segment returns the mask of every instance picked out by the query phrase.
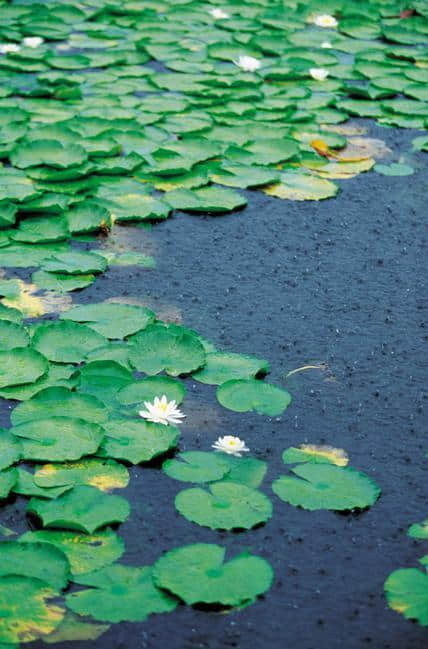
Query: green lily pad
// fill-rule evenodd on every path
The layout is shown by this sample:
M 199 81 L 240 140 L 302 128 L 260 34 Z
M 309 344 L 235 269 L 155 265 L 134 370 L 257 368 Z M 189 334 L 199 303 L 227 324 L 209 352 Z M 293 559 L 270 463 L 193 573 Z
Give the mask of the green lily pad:
M 262 190 L 268 195 L 283 199 L 295 200 L 299 201 L 306 200 L 323 200 L 335 196 L 338 191 L 338 186 L 328 180 L 307 173 L 296 171 L 287 171 L 280 174 L 280 182 Z
M 0 350 L 2 351 L 11 350 L 15 348 L 23 348 L 28 346 L 29 342 L 29 337 L 26 329 L 19 325 L 9 321 L 0 319 Z
M 75 369 L 73 365 L 63 365 L 49 364 L 48 372 L 44 376 L 32 383 L 0 389 L 0 397 L 22 401 L 29 399 L 35 394 L 45 388 L 55 386 L 60 386 L 72 389 L 76 384 L 76 380 L 71 377 Z
M 38 324 L 32 339 L 32 346 L 38 351 L 44 354 L 49 360 L 60 363 L 79 363 L 84 360 L 88 353 L 106 343 L 106 339 L 91 328 L 84 325 L 67 321 Z
M 62 217 L 51 216 L 49 217 L 28 218 L 20 222 L 19 227 L 12 236 L 14 240 L 26 243 L 50 243 L 67 239 L 70 237 L 70 234 L 66 220 Z
M 22 449 L 22 456 L 26 459 L 42 461 L 52 461 L 59 462 L 79 459 L 85 455 L 92 454 L 96 452 L 103 438 L 104 430 L 97 424 L 76 418 L 56 416 L 49 418 L 26 422 L 11 429 L 12 434 L 20 438 Z
M 255 489 L 263 482 L 267 469 L 267 463 L 252 457 L 241 457 L 241 458 L 230 456 L 226 457 L 230 470 L 223 478 L 223 482 L 230 482 L 242 484 Z
M 69 560 L 72 576 L 93 572 L 111 564 L 122 556 L 124 549 L 124 543 L 120 536 L 111 530 L 107 529 L 91 535 L 76 532 L 43 530 L 26 533 L 19 538 L 19 542 L 39 542 L 55 546 L 63 552 Z
M 91 252 L 82 252 L 72 251 L 70 252 L 60 252 L 56 254 L 45 254 L 41 265 L 43 270 L 47 272 L 67 274 L 73 275 L 92 274 L 101 273 L 105 271 L 107 267 L 107 263 L 104 257 Z
M 202 526 L 210 527 L 212 529 L 249 529 L 268 520 L 272 514 L 272 505 L 268 498 L 260 492 L 245 485 L 231 482 L 217 482 L 209 486 L 209 491 L 198 487 L 184 490 L 178 493 L 175 499 L 175 505 L 177 509 L 185 518 Z
M 32 274 L 32 282 L 41 289 L 52 291 L 59 293 L 64 293 L 85 288 L 90 285 L 95 281 L 95 276 L 91 274 L 72 275 L 57 273 L 51 273 L 40 270 Z
M 117 564 L 76 579 L 77 583 L 93 587 L 91 588 L 67 595 L 67 606 L 72 610 L 80 615 L 88 615 L 98 620 L 107 621 L 116 623 L 125 621 L 130 622 L 142 622 L 152 613 L 165 613 L 174 610 L 177 605 L 177 600 L 156 587 L 152 578 L 152 569 L 148 567 L 134 567 Z
M 0 619 L 0 641 L 7 643 L 31 642 L 52 631 L 59 625 L 63 618 L 65 610 L 56 604 L 48 604 L 49 600 L 59 595 L 58 591 L 54 590 L 44 581 L 30 577 L 15 575 L 8 575 L 0 579 L 0 609 L 4 612 Z
M 287 408 L 291 401 L 291 397 L 289 393 L 273 385 L 254 379 L 242 379 L 238 380 L 229 380 L 218 387 L 216 396 L 220 404 L 225 408 L 239 412 L 255 411 L 259 414 L 264 414 L 272 417 L 280 415 Z
M 95 396 L 109 404 L 119 391 L 133 381 L 132 373 L 128 369 L 118 362 L 106 360 L 87 362 L 78 372 L 79 387 L 84 392 Z M 94 353 L 98 352 L 101 348 L 97 348 Z
M 32 498 L 27 506 L 27 512 L 38 516 L 43 522 L 43 526 L 83 531 L 91 534 L 100 528 L 113 523 L 122 522 L 128 518 L 130 511 L 130 506 L 127 500 L 119 496 L 105 494 L 97 488 L 89 486 L 76 486 L 54 500 L 48 501 Z
M 374 166 L 374 170 L 378 173 L 388 176 L 406 176 L 414 174 L 414 169 L 410 166 L 405 164 L 397 163 L 393 163 L 389 165 L 381 164 L 379 163 Z
M 55 168 L 64 169 L 80 165 L 86 161 L 88 156 L 84 148 L 77 144 L 63 144 L 55 140 L 36 140 L 29 142 L 19 143 L 11 153 L 10 158 L 12 164 L 16 167 L 23 169 L 30 167 L 41 165 L 47 165 Z
M 269 362 L 250 356 L 224 352 L 207 353 L 205 366 L 200 370 L 193 374 L 193 378 L 203 383 L 215 385 L 219 385 L 231 379 L 246 379 L 253 378 L 257 375 L 263 375 L 269 373 Z
M 90 422 L 100 424 L 108 418 L 108 411 L 105 405 L 96 398 L 90 395 L 76 393 L 71 391 L 64 387 L 50 387 L 40 391 L 30 399 L 19 405 L 12 411 L 11 416 L 12 425 L 16 426 L 26 422 L 36 421 L 54 416 L 72 417 L 78 413 L 80 418 Z
M 201 451 L 187 451 L 179 454 L 177 458 L 166 460 L 162 466 L 162 470 L 171 478 L 182 481 L 198 483 L 203 482 L 210 482 L 223 479 L 230 470 L 230 464 L 227 458 L 214 453 Z
M 129 473 L 126 467 L 112 460 L 104 460 L 93 458 L 89 458 L 80 461 L 62 464 L 47 464 L 37 469 L 34 475 L 34 481 L 39 487 L 48 488 L 63 486 L 89 485 L 97 488 L 103 491 L 110 491 L 113 489 L 126 487 L 129 481 Z
M 238 606 L 250 602 L 270 588 L 273 578 L 273 572 L 269 563 L 260 557 L 247 554 L 242 554 L 229 561 L 224 563 L 225 548 L 217 545 L 200 543 L 180 547 L 168 552 L 155 563 L 153 572 L 156 585 L 172 593 L 190 605 L 199 603 L 214 604 L 221 604 L 225 606 Z
M 204 188 L 191 190 L 187 189 L 177 189 L 166 193 L 165 198 L 171 206 L 175 209 L 191 212 L 210 213 L 222 213 L 229 212 L 246 205 L 247 201 L 244 197 L 233 190 L 215 187 L 202 187 Z
M 282 455 L 282 459 L 285 464 L 292 464 L 309 462 L 313 463 L 332 464 L 343 467 L 347 465 L 349 460 L 347 453 L 342 449 L 336 448 L 331 446 L 325 445 L 302 444 L 300 447 L 290 447 L 285 450 Z
M 67 486 L 55 488 L 42 488 L 36 485 L 34 481 L 34 474 L 29 471 L 27 471 L 21 467 L 17 468 L 18 475 L 17 480 L 12 488 L 13 493 L 29 497 L 35 496 L 36 497 L 50 499 L 54 499 L 69 489 L 72 486 Z
M 13 468 L 7 468 L 1 471 L 0 472 L 0 498 L 6 498 L 16 483 L 18 476 L 18 472 L 16 468 L 12 467 Z
M 374 504 L 380 495 L 380 490 L 376 483 L 364 474 L 360 473 L 349 467 L 341 467 L 329 464 L 304 463 L 290 470 L 298 477 L 286 476 L 281 476 L 273 483 L 272 488 L 276 495 L 286 502 L 312 511 L 321 509 L 344 510 L 350 510 L 358 508 L 366 508 Z
M 168 426 L 144 421 L 143 419 L 137 420 L 121 418 L 111 420 L 104 425 L 106 436 L 98 452 L 98 456 L 114 458 L 127 461 L 133 464 L 147 462 L 176 446 L 180 433 L 176 427 L 169 425 Z
M 394 610 L 402 614 L 406 619 L 417 620 L 420 625 L 424 626 L 428 626 L 428 574 L 415 568 L 408 569 L 399 569 L 390 574 L 384 585 L 387 600 L 390 607 Z
M 111 221 L 110 212 L 105 208 L 93 201 L 87 200 L 75 206 L 65 213 L 65 217 L 67 221 L 70 232 L 75 234 L 95 232 L 103 228 L 111 228 Z
M 411 525 L 408 530 L 408 536 L 418 539 L 428 539 L 428 519 L 426 519 L 420 523 L 416 523 Z
M 130 383 L 119 390 L 116 394 L 116 399 L 119 404 L 132 407 L 132 411 L 138 413 L 139 409 L 143 408 L 145 402 L 153 402 L 156 397 L 160 397 L 166 394 L 168 402 L 174 400 L 178 406 L 183 400 L 186 393 L 186 388 L 180 381 L 166 376 L 150 376 L 143 379 Z
M 60 591 L 66 587 L 70 577 L 69 570 L 69 563 L 63 552 L 58 549 L 45 544 L 36 542 L 30 543 L 20 543 L 16 541 L 2 541 L 0 548 L 1 557 L 0 572 L 0 580 L 7 575 L 19 575 L 43 580 L 53 588 Z
M 0 471 L 10 466 L 16 462 L 21 458 L 22 449 L 19 441 L 11 434 L 10 430 L 2 429 L 0 427 Z
M 189 373 L 205 364 L 205 351 L 197 337 L 186 332 L 178 332 L 171 327 L 155 324 L 138 333 L 131 339 L 132 345 L 129 356 L 131 362 L 136 369 L 150 375 L 159 374 L 163 369 L 168 375 L 176 376 Z
M 48 369 L 48 363 L 47 358 L 37 351 L 25 348 L 17 348 L 5 351 L 0 351 L 0 388 L 5 388 L 11 386 L 16 386 L 28 383 L 32 383 L 44 375 Z
M 70 310 L 62 313 L 61 319 L 84 323 L 102 335 L 112 339 L 122 339 L 145 328 L 154 321 L 155 315 L 152 311 L 144 307 L 136 306 L 130 304 L 101 302 L 100 303 L 85 305 L 77 305 Z

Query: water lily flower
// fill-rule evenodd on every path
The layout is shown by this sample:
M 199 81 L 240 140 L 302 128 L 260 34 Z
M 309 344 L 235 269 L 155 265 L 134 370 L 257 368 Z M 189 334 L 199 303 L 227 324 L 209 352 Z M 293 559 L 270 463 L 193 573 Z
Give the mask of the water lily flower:
M 237 457 L 241 457 L 242 452 L 248 452 L 250 449 L 246 447 L 245 442 L 238 437 L 227 435 L 223 437 L 219 437 L 217 440 L 212 446 L 216 451 L 220 451 L 230 455 L 233 455 Z
M 245 55 L 241 55 L 237 60 L 233 60 L 233 63 L 239 67 L 243 70 L 247 72 L 253 72 L 261 67 L 261 62 L 256 58 L 251 56 Z
M 211 16 L 215 19 L 227 19 L 231 16 L 229 14 L 220 8 L 212 8 L 209 12 Z
M 20 46 L 14 43 L 3 43 L 5 44 L 0 44 L 0 54 L 5 54 L 10 53 L 17 52 L 21 49 Z
M 311 68 L 309 71 L 310 76 L 314 79 L 318 81 L 323 81 L 328 77 L 329 73 L 329 71 L 323 68 Z
M 35 48 L 41 45 L 44 41 L 44 39 L 40 37 L 34 36 L 36 37 L 25 37 L 23 40 L 23 45 L 27 47 L 34 48 Z
M 148 402 L 144 402 L 144 404 L 147 409 L 146 411 L 140 411 L 139 415 L 149 421 L 165 425 L 172 424 L 181 424 L 181 419 L 186 416 L 176 407 L 176 401 L 174 400 L 168 402 L 166 394 L 160 398 L 156 396 L 153 403 Z
M 337 27 L 338 23 L 336 19 L 332 16 L 328 14 L 323 14 L 321 15 L 317 15 L 314 19 L 313 23 L 314 22 L 317 26 L 327 28 L 332 28 Z
M 321 48 L 332 48 L 332 44 L 328 41 L 325 41 L 321 43 Z

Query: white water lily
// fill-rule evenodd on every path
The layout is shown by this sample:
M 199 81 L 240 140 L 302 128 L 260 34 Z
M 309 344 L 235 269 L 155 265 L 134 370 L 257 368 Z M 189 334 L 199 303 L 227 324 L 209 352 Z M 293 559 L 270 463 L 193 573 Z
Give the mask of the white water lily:
M 321 43 L 321 48 L 332 48 L 332 44 L 328 41 L 325 41 Z
M 310 76 L 314 79 L 318 81 L 323 81 L 328 77 L 329 73 L 329 71 L 323 68 L 311 68 L 309 71 Z
M 41 45 L 44 41 L 44 39 L 40 37 L 34 36 L 36 37 L 25 37 L 22 42 L 23 45 L 27 47 L 34 48 L 35 48 Z
M 242 452 L 248 452 L 250 449 L 246 447 L 245 442 L 238 437 L 227 435 L 223 437 L 219 437 L 215 443 L 211 446 L 217 451 L 220 451 L 230 455 L 233 455 L 237 457 L 241 457 Z
M 146 411 L 140 411 L 139 415 L 149 421 L 165 425 L 172 424 L 181 424 L 181 419 L 186 416 L 176 407 L 176 401 L 174 400 L 168 402 L 166 394 L 160 398 L 156 396 L 153 403 L 148 402 L 144 402 L 144 404 L 147 409 Z
M 0 54 L 5 54 L 10 53 L 17 52 L 21 49 L 20 46 L 14 43 L 3 43 L 5 44 L 0 44 Z
M 337 27 L 338 23 L 336 19 L 332 16 L 328 14 L 323 14 L 321 15 L 317 15 L 314 19 L 313 23 L 314 22 L 317 26 L 327 28 L 332 28 Z
M 237 60 L 233 60 L 233 63 L 239 67 L 243 70 L 247 72 L 253 72 L 261 67 L 261 62 L 256 58 L 251 56 L 245 55 L 241 55 Z
M 229 14 L 220 8 L 212 8 L 209 12 L 210 15 L 215 19 L 227 19 L 231 16 Z

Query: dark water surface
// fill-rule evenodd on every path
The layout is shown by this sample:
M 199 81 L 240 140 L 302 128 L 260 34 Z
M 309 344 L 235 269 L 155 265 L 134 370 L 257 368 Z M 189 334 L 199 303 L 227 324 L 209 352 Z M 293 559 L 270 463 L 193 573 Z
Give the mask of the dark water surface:
M 271 361 L 271 381 L 288 388 L 294 398 L 291 406 L 279 419 L 230 412 L 217 405 L 214 387 L 188 381 L 181 449 L 208 449 L 219 435 L 234 434 L 244 439 L 255 455 L 270 463 L 262 489 L 274 503 L 274 516 L 265 526 L 243 533 L 220 533 L 192 524 L 175 512 L 174 495 L 186 485 L 165 477 L 157 466 L 131 468 L 131 484 L 121 493 L 131 501 L 132 515 L 118 530 L 127 543 L 123 561 L 132 565 L 151 564 L 163 551 L 192 542 L 211 542 L 227 546 L 229 559 L 246 548 L 270 561 L 276 574 L 273 588 L 253 606 L 227 615 L 180 606 L 174 613 L 150 617 L 144 624 L 116 624 L 95 642 L 59 644 L 72 649 L 229 649 L 427 649 L 426 631 L 388 608 L 382 586 L 389 573 L 399 567 L 414 567 L 427 549 L 425 545 L 406 536 L 408 526 L 427 517 L 423 405 L 426 374 L 423 361 L 423 345 L 427 332 L 422 309 L 427 260 L 423 256 L 427 194 L 427 174 L 420 170 L 410 177 L 386 177 L 370 172 L 342 182 L 338 198 L 319 202 L 293 202 L 270 198 L 259 192 L 246 192 L 250 204 L 245 210 L 221 217 L 178 214 L 149 231 L 137 228 L 120 228 L 120 236 L 131 242 L 134 249 L 156 256 L 157 269 L 112 268 L 85 291 L 73 294 L 73 301 L 91 302 L 119 296 L 139 299 L 165 317 L 182 317 L 182 322 L 226 350 L 254 354 Z M 347 450 L 353 467 L 375 479 L 383 490 L 380 500 L 368 511 L 355 515 L 340 515 L 329 511 L 309 512 L 286 505 L 271 492 L 271 481 L 284 471 L 280 453 L 288 446 L 304 443 L 327 443 Z M 414 132 L 371 127 L 371 135 L 385 140 L 396 152 L 409 148 Z M 3 508 L 2 524 L 24 531 L 24 499 L 16 499 Z M 312 362 L 327 362 L 330 371 L 308 370 L 285 380 L 286 372 Z M 10 403 L 2 402 L 3 424 L 7 426 Z M 414 160 L 422 170 L 424 160 L 420 153 Z M 40 641 L 29 646 L 39 649 L 48 646 Z

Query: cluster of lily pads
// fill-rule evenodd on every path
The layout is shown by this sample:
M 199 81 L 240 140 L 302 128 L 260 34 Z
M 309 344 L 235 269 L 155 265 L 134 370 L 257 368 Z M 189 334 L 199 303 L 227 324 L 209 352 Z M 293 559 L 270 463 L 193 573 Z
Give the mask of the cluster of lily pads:
M 34 288 L 60 293 L 84 289 L 111 264 L 151 265 L 153 260 L 140 253 L 112 253 L 103 249 L 102 240 L 116 223 L 148 223 L 166 219 L 175 210 L 216 215 L 246 206 L 247 198 L 237 190 L 259 188 L 269 195 L 290 200 L 319 200 L 335 196 L 339 187 L 332 181 L 370 170 L 384 151 L 376 140 L 346 137 L 349 116 L 373 117 L 382 125 L 423 129 L 428 124 L 428 13 L 423 2 L 414 0 L 410 12 L 404 2 L 326 0 L 301 3 L 294 0 L 213 3 L 191 0 L 81 0 L 75 7 L 69 2 L 0 2 L 0 263 L 3 268 L 32 268 Z M 186 393 L 185 377 L 215 386 L 219 404 L 232 410 L 278 416 L 290 405 L 289 393 L 262 380 L 270 369 L 266 360 L 219 351 L 192 330 L 160 321 L 148 308 L 115 302 L 73 306 L 57 320 L 23 324 L 21 279 L 1 279 L 0 285 L 0 397 L 22 402 L 11 413 L 12 428 L 0 432 L 0 498 L 16 494 L 30 499 L 26 510 L 42 528 L 1 543 L 0 602 L 0 642 L 10 647 L 42 637 L 47 642 L 95 638 L 108 628 L 103 622 L 142 621 L 150 614 L 173 611 L 178 603 L 242 607 L 270 588 L 273 572 L 264 558 L 245 554 L 224 561 L 225 548 L 209 543 L 173 548 L 152 565 L 134 567 L 117 563 L 126 548 L 114 529 L 131 514 L 127 499 L 107 492 L 128 485 L 128 464 L 144 464 L 177 448 L 180 432 L 172 420 Z M 214 451 L 186 451 L 163 461 L 162 472 L 175 480 L 194 484 L 176 494 L 176 510 L 190 522 L 213 529 L 251 529 L 272 517 L 272 501 L 260 489 L 268 465 L 249 455 L 244 441 L 227 435 L 214 442 Z M 306 446 L 284 450 L 284 465 L 294 467 L 274 481 L 271 489 L 283 502 L 308 509 L 347 510 L 372 506 L 381 492 L 369 477 L 347 466 L 347 455 L 333 448 Z M 393 573 L 385 586 L 391 606 L 426 625 L 426 575 L 416 570 Z M 428 136 L 415 139 L 414 148 L 428 151 Z M 383 173 L 404 173 L 394 166 L 375 165 Z M 72 583 L 88 588 L 68 590 L 64 600 L 56 600 Z M 156 408 L 170 404 L 163 422 Z M 97 624 L 81 620 L 89 615 Z

